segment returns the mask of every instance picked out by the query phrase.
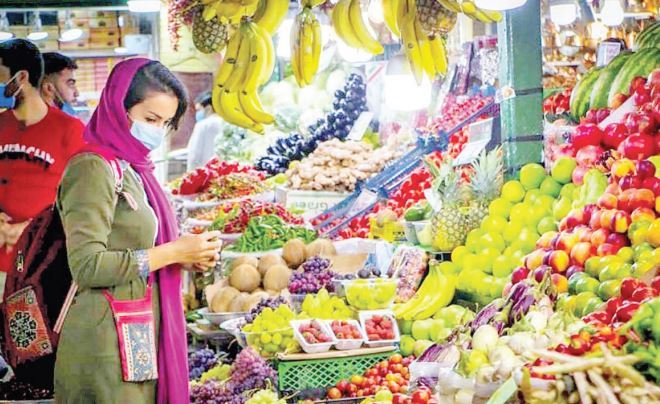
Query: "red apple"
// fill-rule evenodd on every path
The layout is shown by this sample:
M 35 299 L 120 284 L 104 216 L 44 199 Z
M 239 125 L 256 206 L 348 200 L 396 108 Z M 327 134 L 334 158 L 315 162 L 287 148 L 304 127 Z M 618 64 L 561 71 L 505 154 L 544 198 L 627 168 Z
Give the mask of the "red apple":
M 629 210 L 631 211 L 635 209 L 643 207 L 653 209 L 655 204 L 655 196 L 654 192 L 648 189 L 641 188 L 643 189 L 637 189 L 630 193 Z
M 655 121 L 652 115 L 640 112 L 630 112 L 624 116 L 623 120 L 624 124 L 627 128 L 630 133 L 634 133 L 651 134 L 655 131 Z
M 647 189 L 652 190 L 650 191 L 654 192 L 655 196 L 660 196 L 660 178 L 654 177 L 646 177 L 642 183 L 641 187 Z
M 616 149 L 622 141 L 626 139 L 629 134 L 627 127 L 622 123 L 611 123 L 605 127 L 602 140 L 604 145 L 610 148 Z
M 558 233 L 555 231 L 550 231 L 541 235 L 539 239 L 536 244 L 536 248 L 548 249 L 551 247 L 551 243 Z
M 606 243 L 601 245 L 600 245 L 597 250 L 597 254 L 598 256 L 602 256 L 615 255 L 618 251 L 618 249 L 613 245 Z
M 638 76 L 633 78 L 629 86 L 629 93 L 631 94 L 637 91 L 638 88 L 642 87 L 646 84 L 647 80 L 646 78 L 641 76 Z
M 585 225 L 583 225 L 576 227 L 573 231 L 573 232 L 578 238 L 578 242 L 586 242 L 590 241 L 590 236 L 591 238 L 592 231 L 589 227 Z
M 611 114 L 611 110 L 608 108 L 601 108 L 596 111 L 596 122 L 599 123 L 606 119 Z
M 613 182 L 609 184 L 608 185 L 605 190 L 606 193 L 609 193 L 614 195 L 617 196 L 621 193 L 621 189 L 617 182 Z
M 607 238 L 607 244 L 611 244 L 619 249 L 628 245 L 629 245 L 628 239 L 627 238 L 624 234 L 616 233 L 611 233 Z
M 644 207 L 640 207 L 635 209 L 631 214 L 631 219 L 633 223 L 640 221 L 647 221 L 652 222 L 656 217 L 654 210 L 649 208 Z
M 584 270 L 584 268 L 582 266 L 576 265 L 572 265 L 567 269 L 566 274 L 567 279 L 569 279 L 576 273 L 585 271 Z
M 597 206 L 602 209 L 616 209 L 617 207 L 618 200 L 616 196 L 612 194 L 608 193 L 604 193 L 604 194 L 600 196 L 597 202 Z
M 637 175 L 644 179 L 650 177 L 655 177 L 656 167 L 652 162 L 648 160 L 641 160 L 636 163 L 636 167 Z
M 512 276 L 511 280 L 512 284 L 515 284 L 527 278 L 528 274 L 529 274 L 529 270 L 523 266 L 517 268 L 512 272 Z
M 553 273 L 558 273 L 566 271 L 570 263 L 570 259 L 569 255 L 564 251 L 559 250 L 548 252 L 544 257 L 544 265 L 549 265 L 552 269 Z
M 628 174 L 621 178 L 618 183 L 622 190 L 632 189 L 636 189 L 640 187 L 642 183 L 642 180 L 640 176 L 636 175 Z
M 623 141 L 619 146 L 617 150 L 620 154 L 630 159 L 645 159 L 653 155 L 655 151 L 655 141 L 653 137 L 643 134 L 633 134 Z
M 619 233 L 626 233 L 632 222 L 630 215 L 628 212 L 617 210 L 619 211 L 615 211 L 610 227 L 614 232 Z
M 566 254 L 570 254 L 570 252 L 574 246 L 578 243 L 579 239 L 578 235 L 570 233 L 561 233 L 555 249 L 564 251 Z
M 602 132 L 600 128 L 595 124 L 591 123 L 585 123 L 577 126 L 575 132 L 571 137 L 571 142 L 578 150 L 586 146 L 591 145 L 595 146 L 600 145 L 602 137 Z
M 575 245 L 571 251 L 570 257 L 573 265 L 583 266 L 587 259 L 596 254 L 597 250 L 590 242 L 580 242 Z
M 589 227 L 593 230 L 599 229 L 602 227 L 601 224 L 600 217 L 602 214 L 602 209 L 601 211 L 597 211 L 593 213 L 591 219 L 589 223 Z
M 637 89 L 633 95 L 633 97 L 635 105 L 640 106 L 650 102 L 652 100 L 650 88 L 646 87 L 647 86 L 642 86 Z
M 601 228 L 596 230 L 592 233 L 591 241 L 590 239 L 591 244 L 597 247 L 605 243 L 607 239 L 611 232 L 607 229 L 605 228 Z
M 595 162 L 599 159 L 604 151 L 600 146 L 594 145 L 588 145 L 579 149 L 576 155 L 576 159 L 579 165 L 589 167 L 593 166 Z

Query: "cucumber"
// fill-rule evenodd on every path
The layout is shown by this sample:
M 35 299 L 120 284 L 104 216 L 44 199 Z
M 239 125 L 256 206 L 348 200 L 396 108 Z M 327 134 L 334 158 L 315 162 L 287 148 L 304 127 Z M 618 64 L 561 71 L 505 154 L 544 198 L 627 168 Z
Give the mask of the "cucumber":
M 604 69 L 602 68 L 593 68 L 592 70 L 588 71 L 576 85 L 573 90 L 569 103 L 570 108 L 570 112 L 574 119 L 579 120 L 580 117 L 584 116 L 589 109 L 591 95 L 591 91 L 596 81 Z
M 660 47 L 660 36 L 657 34 L 660 34 L 660 23 L 655 23 L 642 31 L 637 37 L 633 46 L 633 51 L 649 47 Z
M 605 68 L 594 85 L 590 97 L 590 108 L 603 108 L 608 106 L 608 99 L 610 87 L 611 84 L 629 57 L 633 55 L 631 51 L 623 51 L 613 59 L 610 62 Z
M 614 98 L 618 93 L 628 94 L 631 81 L 637 76 L 641 76 L 645 77 L 660 65 L 660 48 L 643 48 L 636 52 L 632 56 L 628 58 L 612 83 L 608 97 L 608 106 L 613 106 Z

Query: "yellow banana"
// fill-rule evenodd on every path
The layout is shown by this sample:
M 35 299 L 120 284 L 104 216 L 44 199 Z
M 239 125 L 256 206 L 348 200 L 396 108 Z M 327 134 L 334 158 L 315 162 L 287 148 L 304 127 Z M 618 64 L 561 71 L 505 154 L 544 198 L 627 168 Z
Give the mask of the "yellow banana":
M 231 37 L 227 45 L 222 63 L 219 68 L 215 82 L 221 86 L 225 83 L 230 76 L 236 64 L 242 38 L 240 31 L 238 28 Z
M 375 54 L 380 54 L 384 52 L 384 48 L 376 39 L 372 37 L 367 28 L 363 19 L 360 4 L 360 0 L 351 0 L 348 10 L 349 10 L 349 19 L 354 31 L 355 35 L 362 45 L 363 48 L 370 53 Z
M 289 0 L 260 0 L 258 7 L 255 13 L 253 21 L 268 32 L 271 36 L 274 35 L 281 24 L 284 20 L 287 14 L 289 6 Z
M 503 18 L 502 13 L 498 11 L 480 9 L 480 11 L 484 14 L 491 20 L 494 22 L 500 22 Z
M 436 73 L 444 76 L 447 72 L 448 63 L 447 58 L 446 49 L 444 41 L 439 35 L 429 39 L 430 48 L 432 53 L 434 66 Z
M 300 15 L 296 17 L 292 25 L 290 38 L 291 54 L 291 60 L 292 68 L 297 84 L 302 88 L 305 84 L 304 79 L 302 73 L 301 58 L 301 54 L 300 50 L 301 46 L 301 28 Z
M 451 11 L 456 12 L 461 12 L 461 7 L 459 3 L 454 0 L 437 0 L 442 6 Z
M 315 17 L 312 23 L 312 32 L 314 37 L 313 44 L 313 51 L 312 55 L 313 61 L 313 66 L 312 66 L 314 73 L 318 72 L 320 60 L 322 44 L 322 35 L 320 23 Z
M 243 6 L 239 3 L 222 1 L 215 4 L 216 13 L 218 16 L 230 19 L 240 13 L 241 9 Z
M 415 28 L 416 10 L 414 0 L 406 0 L 407 6 L 406 5 L 407 11 L 402 17 L 402 24 L 400 25 L 402 36 L 402 45 L 410 63 L 411 69 L 418 85 L 421 84 L 423 77 L 423 72 L 421 50 L 416 35 Z
M 420 23 L 416 18 L 414 24 L 415 28 L 415 32 L 420 50 L 421 60 L 423 69 L 426 74 L 431 82 L 433 82 L 435 75 L 435 68 L 432 54 L 431 49 L 427 35 L 424 33 Z
M 348 18 L 348 6 L 351 0 L 340 0 L 335 6 L 332 12 L 332 16 L 333 26 L 338 36 L 349 46 L 360 49 L 362 46 L 360 40 L 355 35 L 355 33 Z
M 460 5 L 462 12 L 469 17 L 484 23 L 490 23 L 495 21 L 492 20 L 478 8 L 476 6 L 473 2 L 469 1 L 463 1 Z
M 251 30 L 249 30 L 247 26 L 241 26 L 239 30 L 243 38 L 240 45 L 234 68 L 228 79 L 225 82 L 219 83 L 226 91 L 236 91 L 244 80 L 250 59 L 250 50 L 252 42 L 252 38 L 254 35 Z
M 382 0 L 382 7 L 383 11 L 384 21 L 386 25 L 393 35 L 399 37 L 401 36 L 400 31 L 397 24 L 397 12 L 399 5 L 400 0 Z
M 255 23 L 247 23 L 250 35 L 249 39 L 250 43 L 250 49 L 244 74 L 243 81 L 239 83 L 238 88 L 247 92 L 255 92 L 266 69 L 268 62 L 266 58 L 267 48 L 262 37 L 254 30 Z M 229 86 L 228 90 L 232 90 Z
M 446 306 L 450 303 L 454 296 L 456 288 L 456 276 L 446 276 L 443 274 L 438 274 L 438 287 L 435 291 L 434 295 L 435 299 L 424 308 L 416 313 L 415 312 L 414 319 L 417 320 L 421 320 L 430 318 L 440 309 Z
M 301 58 L 302 74 L 306 84 L 310 84 L 313 80 L 316 71 L 314 68 L 315 63 L 313 59 L 314 51 L 316 45 L 320 46 L 320 42 L 315 43 L 314 38 L 314 34 L 312 25 L 315 18 L 309 9 L 306 9 L 302 12 L 306 13 L 305 18 L 301 26 L 302 31 L 301 35 L 302 43 L 300 51 L 301 53 Z
M 256 122 L 246 115 L 242 109 L 238 97 L 238 93 L 234 92 L 229 92 L 225 90 L 220 96 L 220 106 L 219 115 L 226 121 L 237 126 L 252 130 L 253 131 L 262 134 L 264 129 L 262 125 Z
M 420 311 L 432 302 L 436 294 L 439 285 L 437 272 L 430 268 L 427 276 L 412 298 L 408 302 L 394 306 L 393 310 L 397 318 L 408 320 L 413 318 L 412 314 Z
M 204 6 L 202 13 L 202 18 L 203 16 L 204 21 L 209 21 L 213 19 L 217 14 L 217 12 L 215 6 L 211 4 L 212 5 L 208 5 Z
M 270 124 L 274 123 L 275 119 L 272 115 L 264 111 L 263 107 L 258 99 L 257 94 L 254 92 L 250 93 L 246 92 L 241 92 L 238 96 L 239 103 L 242 109 L 248 117 L 258 123 L 263 124 Z
M 259 79 L 259 84 L 265 84 L 271 77 L 275 67 L 276 59 L 274 47 L 272 40 L 272 38 L 268 33 L 266 29 L 262 27 L 255 23 L 254 28 L 257 34 L 260 35 L 266 48 L 265 59 L 266 57 L 266 67 L 263 71 L 262 75 Z

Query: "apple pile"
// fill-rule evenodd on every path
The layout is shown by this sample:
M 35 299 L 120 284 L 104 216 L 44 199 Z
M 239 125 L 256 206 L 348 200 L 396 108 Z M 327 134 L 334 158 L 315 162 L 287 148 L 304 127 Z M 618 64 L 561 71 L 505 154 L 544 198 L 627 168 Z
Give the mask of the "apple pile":
M 573 88 L 569 87 L 562 91 L 555 94 L 544 99 L 543 104 L 543 111 L 545 115 L 557 115 L 569 112 L 570 108 L 570 99 Z
M 489 96 L 485 97 L 478 94 L 465 97 L 457 97 L 452 94 L 448 94 L 442 107 L 431 121 L 428 126 L 427 130 L 433 133 L 440 131 L 448 132 L 452 129 L 469 118 L 487 105 L 493 102 L 493 97 Z
M 342 340 L 361 339 L 362 337 L 360 330 L 353 324 L 347 321 L 341 321 L 335 320 L 331 322 L 330 327 L 336 338 Z
M 300 325 L 298 330 L 304 339 L 308 344 L 312 344 L 327 343 L 332 341 L 331 337 L 323 332 L 321 325 L 315 320 L 313 320 L 309 323 Z
M 618 156 L 634 160 L 642 160 L 660 153 L 660 136 L 658 132 L 660 121 L 660 68 L 652 73 L 648 81 L 642 77 L 637 77 L 630 83 L 630 92 L 634 100 L 634 110 L 624 115 L 622 121 L 610 123 L 604 127 L 602 122 L 609 114 L 609 110 L 590 110 L 575 131 L 570 137 L 570 142 L 562 146 L 557 150 L 558 154 L 575 157 L 578 163 L 578 168 L 574 175 L 574 180 L 579 180 L 586 170 L 604 159 L 608 159 L 607 150 L 615 151 Z
M 375 315 L 365 320 L 364 323 L 368 341 L 392 340 L 395 339 L 395 334 L 393 325 L 394 321 L 390 316 Z
M 388 390 L 393 394 L 408 392 L 409 378 L 410 380 L 409 366 L 415 358 L 411 356 L 405 357 L 399 354 L 394 354 L 388 360 L 384 360 L 376 364 L 370 368 L 362 375 L 354 375 L 348 380 L 341 380 L 334 386 L 327 390 L 327 398 L 330 399 L 365 397 L 377 394 L 381 390 Z

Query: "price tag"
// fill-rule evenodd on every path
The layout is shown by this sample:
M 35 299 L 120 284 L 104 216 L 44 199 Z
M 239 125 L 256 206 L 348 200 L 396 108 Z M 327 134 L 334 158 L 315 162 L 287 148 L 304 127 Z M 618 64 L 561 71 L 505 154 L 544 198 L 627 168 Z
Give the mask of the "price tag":
M 514 89 L 510 86 L 505 86 L 503 87 L 502 87 L 498 90 L 497 91 L 495 95 L 495 101 L 496 103 L 500 103 L 505 100 L 513 98 L 517 95 Z
M 346 216 L 353 216 L 357 214 L 372 205 L 378 200 L 377 195 L 375 192 L 368 190 L 363 190 L 357 198 L 349 210 Z
M 597 67 L 601 67 L 605 66 L 615 57 L 622 51 L 621 47 L 621 43 L 617 42 L 603 42 L 599 44 L 597 52 Z
M 373 117 L 373 113 L 368 111 L 363 111 L 359 116 L 355 122 L 348 135 L 346 140 L 358 141 L 362 140 L 371 121 Z
M 453 166 L 458 166 L 470 163 L 471 162 L 476 159 L 481 152 L 485 148 L 492 138 L 493 124 L 494 118 L 489 118 L 471 124 L 468 129 L 468 134 L 469 138 L 464 148 L 457 158 L 453 162 Z

